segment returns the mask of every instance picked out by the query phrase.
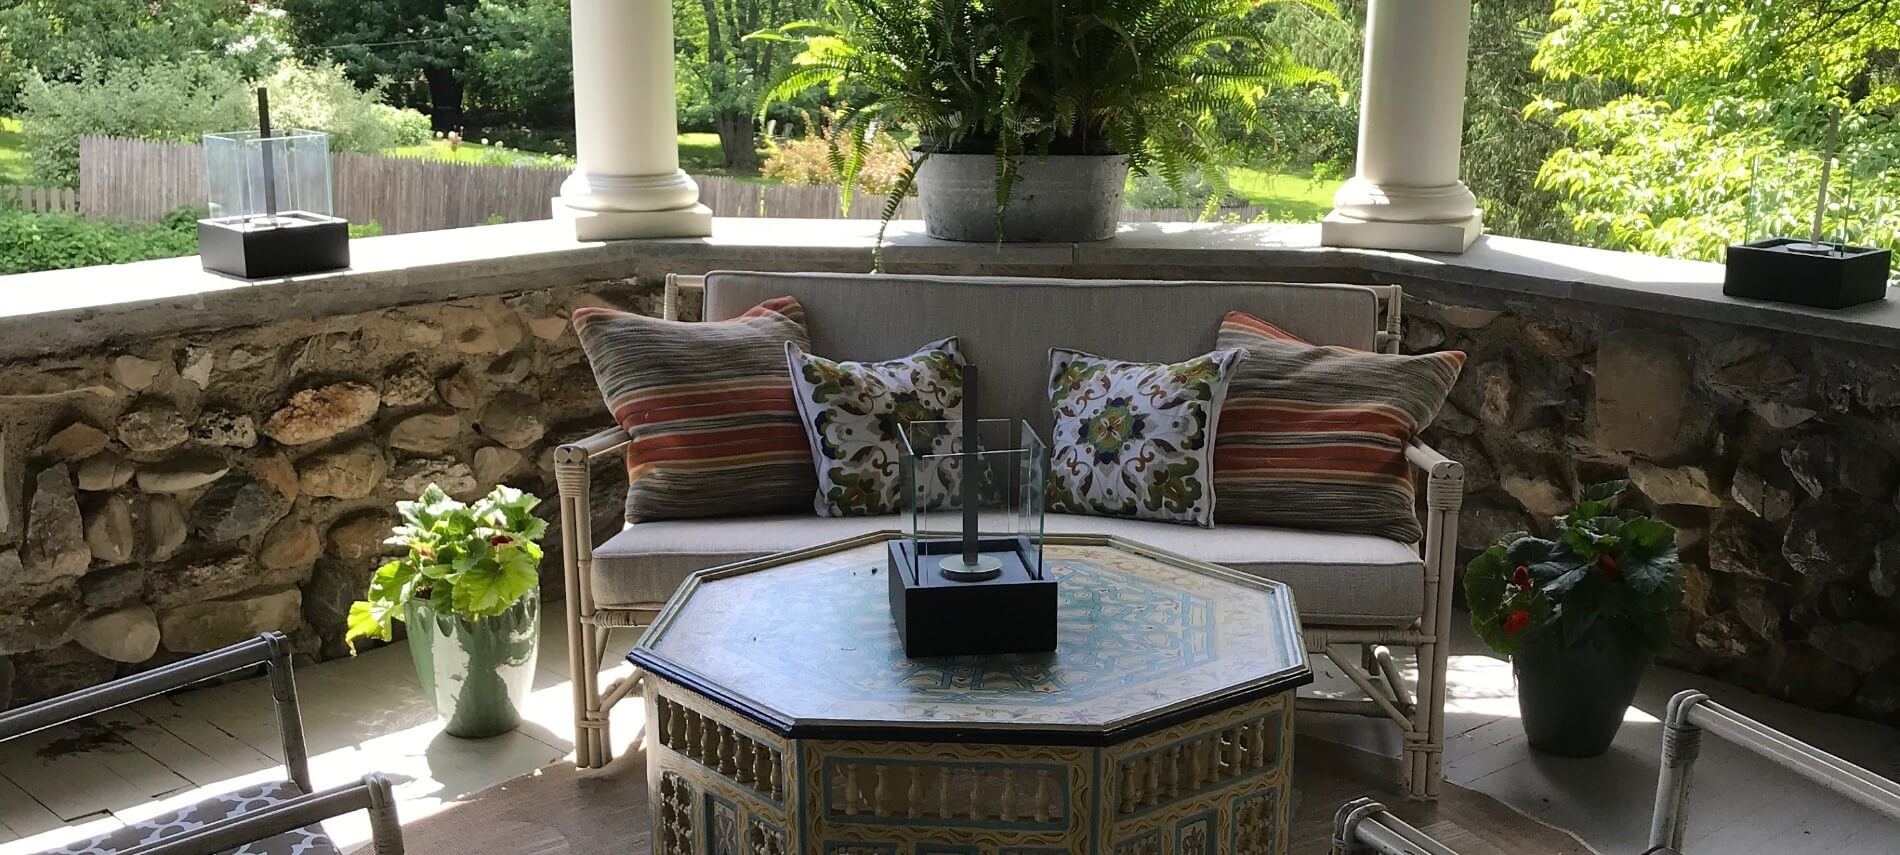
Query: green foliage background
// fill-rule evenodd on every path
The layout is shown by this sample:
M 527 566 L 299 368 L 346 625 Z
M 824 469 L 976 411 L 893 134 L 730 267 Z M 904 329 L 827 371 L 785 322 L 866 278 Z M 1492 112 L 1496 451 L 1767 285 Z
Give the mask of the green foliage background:
M 1556 122 L 1568 143 L 1550 156 L 1537 175 L 1536 186 L 1556 193 L 1578 236 L 1594 245 L 1716 260 L 1727 243 L 1776 235 L 1806 235 L 1818 189 L 1822 148 L 1831 110 L 1841 111 L 1839 171 L 1823 237 L 1890 247 L 1900 246 L 1900 6 L 1895 0 L 1793 0 L 1748 4 L 1710 0 L 1661 4 L 1624 0 L 1556 0 L 1550 28 L 1539 44 L 1531 66 L 1555 84 L 1580 84 L 1581 91 L 1553 92 L 1529 105 L 1528 115 Z
M 196 212 L 185 210 L 175 212 L 159 224 L 132 224 L 86 218 L 76 214 L 30 214 L 0 204 L 0 275 L 106 264 L 114 264 L 195 254 L 197 250 L 195 226 Z

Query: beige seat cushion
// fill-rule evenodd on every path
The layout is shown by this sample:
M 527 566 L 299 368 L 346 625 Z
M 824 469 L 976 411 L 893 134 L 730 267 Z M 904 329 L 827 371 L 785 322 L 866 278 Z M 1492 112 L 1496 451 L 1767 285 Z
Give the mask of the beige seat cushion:
M 1161 549 L 1285 582 L 1291 586 L 1304 620 L 1316 624 L 1403 625 L 1419 618 L 1422 607 L 1422 561 L 1411 546 L 1374 536 L 1234 525 L 1206 529 L 1182 525 L 1100 517 L 1049 514 L 1044 525 L 1049 533 L 1096 533 L 1116 535 Z M 813 546 L 874 531 L 902 529 L 901 516 L 829 518 L 803 515 L 656 521 L 629 526 L 595 551 L 593 581 L 596 603 L 610 607 L 661 603 L 694 571 L 740 560 Z

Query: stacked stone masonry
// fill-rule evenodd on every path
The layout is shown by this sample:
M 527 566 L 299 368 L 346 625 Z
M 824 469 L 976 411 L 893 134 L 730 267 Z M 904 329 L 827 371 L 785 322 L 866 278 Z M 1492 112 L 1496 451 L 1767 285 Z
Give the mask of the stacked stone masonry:
M 413 497 L 432 481 L 462 500 L 505 482 L 543 497 L 542 516 L 557 517 L 551 450 L 559 443 L 598 430 L 605 418 L 600 395 L 565 317 L 579 305 L 613 305 L 658 314 L 657 290 L 617 280 L 549 291 L 402 307 L 318 321 L 295 321 L 150 340 L 0 365 L 0 590 L 0 707 L 25 703 L 173 661 L 272 629 L 288 632 L 301 655 L 323 659 L 345 655 L 344 616 L 386 556 L 396 500 Z M 595 530 L 605 536 L 617 531 L 618 485 L 603 471 Z M 549 532 L 546 598 L 559 598 L 559 531 Z
M 1451 403 L 1427 435 L 1430 444 L 1466 465 L 1468 494 L 1459 537 L 1464 557 L 1512 530 L 1543 530 L 1571 505 L 1583 485 L 1627 477 L 1633 500 L 1677 526 L 1687 577 L 1685 603 L 1662 661 L 1816 708 L 1900 723 L 1900 478 L 1900 351 L 1575 304 L 1488 300 L 1482 291 L 1415 287 L 1402 343 L 1409 352 L 1464 349 L 1471 358 Z

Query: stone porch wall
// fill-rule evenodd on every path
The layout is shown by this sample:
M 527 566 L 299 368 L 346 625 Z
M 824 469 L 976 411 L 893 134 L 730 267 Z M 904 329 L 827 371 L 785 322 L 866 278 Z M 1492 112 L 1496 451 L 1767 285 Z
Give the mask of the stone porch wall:
M 1680 318 L 1557 303 L 1491 299 L 1418 284 L 1409 291 L 1457 302 L 1414 301 L 1403 341 L 1406 351 L 1460 348 L 1472 356 L 1450 404 L 1427 434 L 1427 442 L 1466 465 L 1468 494 L 1458 540 L 1467 556 L 1511 530 L 1548 530 L 1548 518 L 1567 511 L 1581 486 L 1617 478 L 1631 479 L 1635 499 L 1678 527 L 1688 592 L 1663 661 L 1806 705 L 1900 723 L 1900 497 L 1900 352 Z
M 559 530 L 551 451 L 559 442 L 594 432 L 606 423 L 602 402 L 566 316 L 579 305 L 617 305 L 658 314 L 657 289 L 605 282 L 142 340 L 0 364 L 0 445 L 6 478 L 0 556 L 0 705 L 30 702 L 275 629 L 292 634 L 298 653 L 326 659 L 348 654 L 342 635 L 348 608 L 386 554 L 395 501 L 414 497 L 431 481 L 465 501 L 505 482 L 544 498 L 538 512 L 551 520 L 544 588 L 551 601 L 560 596 Z M 616 532 L 620 492 L 603 473 L 596 531 Z
M 394 503 L 433 479 L 466 494 L 503 480 L 539 494 L 554 513 L 550 448 L 606 422 L 596 390 L 564 316 L 577 305 L 608 304 L 656 313 L 659 276 L 721 268 L 867 270 L 875 223 L 721 220 L 712 239 L 579 244 L 547 222 L 358 240 L 351 272 L 253 285 L 201 273 L 191 259 L 0 278 L 0 518 L 0 700 L 27 701 L 177 658 L 264 629 L 286 629 L 309 656 L 342 656 L 342 615 L 377 562 Z M 1003 247 L 932 242 L 899 223 L 883 258 L 892 271 L 1400 283 L 1407 289 L 1406 349 L 1464 348 L 1473 359 L 1429 440 L 1468 466 L 1470 495 L 1461 540 L 1468 551 L 1507 531 L 1540 527 L 1586 483 L 1625 476 L 1682 531 L 1691 591 L 1666 660 L 1813 706 L 1900 722 L 1900 535 L 1900 303 L 1834 313 L 1729 300 L 1719 294 L 1720 267 L 1489 237 L 1460 257 L 1318 248 L 1316 227 L 1140 226 L 1105 244 Z M 612 533 L 620 488 L 605 463 L 596 478 L 597 534 Z M 559 591 L 558 533 L 551 533 L 543 584 Z

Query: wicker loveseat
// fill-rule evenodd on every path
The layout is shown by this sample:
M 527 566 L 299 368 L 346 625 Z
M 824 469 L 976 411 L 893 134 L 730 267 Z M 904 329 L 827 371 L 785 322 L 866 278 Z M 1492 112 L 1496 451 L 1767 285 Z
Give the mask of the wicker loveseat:
M 1046 367 L 1048 349 L 1058 345 L 1138 361 L 1176 361 L 1212 350 L 1219 320 L 1229 310 L 1249 311 L 1313 343 L 1389 351 L 1396 345 L 1400 297 L 1396 287 L 1254 283 L 1098 281 L 837 274 L 717 273 L 668 280 L 668 315 L 675 316 L 679 290 L 703 287 L 706 320 L 730 319 L 766 299 L 790 294 L 804 306 L 813 353 L 838 360 L 888 359 L 943 336 L 960 335 L 965 355 L 980 367 L 985 416 L 1027 420 L 1047 436 Z M 1407 449 L 1427 505 L 1423 544 L 1407 544 L 1367 535 L 1228 525 L 1207 528 L 1051 513 L 1045 524 L 1051 533 L 1107 533 L 1289 583 L 1296 595 L 1309 651 L 1329 656 L 1368 695 L 1361 700 L 1311 699 L 1311 704 L 1391 718 L 1403 731 L 1405 776 L 1414 797 L 1435 797 L 1439 783 L 1451 577 L 1463 476 L 1461 465 L 1422 445 Z M 567 579 L 567 615 L 574 680 L 578 765 L 592 768 L 608 761 L 607 711 L 634 687 L 632 678 L 601 689 L 597 677 L 608 628 L 644 625 L 689 573 L 721 564 L 902 526 L 898 517 L 822 518 L 813 515 L 656 521 L 631 525 L 591 551 L 589 481 L 604 458 L 616 462 L 611 478 L 625 478 L 618 458 L 628 436 L 616 427 L 556 450 Z M 1420 684 L 1409 692 L 1384 645 L 1414 646 L 1420 663 Z

